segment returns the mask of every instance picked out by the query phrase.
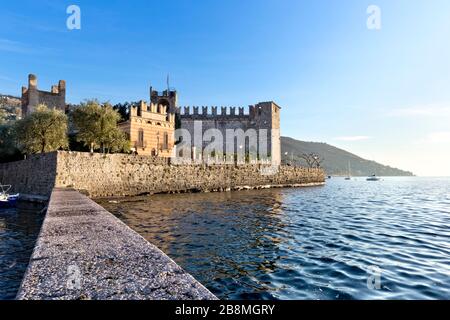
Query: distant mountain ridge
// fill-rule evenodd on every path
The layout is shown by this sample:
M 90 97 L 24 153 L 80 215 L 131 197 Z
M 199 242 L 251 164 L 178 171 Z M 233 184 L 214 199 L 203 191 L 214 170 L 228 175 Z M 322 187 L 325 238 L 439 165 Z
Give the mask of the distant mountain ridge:
M 313 153 L 318 155 L 324 159 L 322 166 L 328 175 L 343 176 L 348 174 L 348 164 L 350 161 L 351 172 L 352 176 L 368 176 L 374 174 L 381 176 L 413 176 L 413 173 L 388 166 L 380 164 L 374 161 L 364 159 L 356 155 L 325 143 L 299 141 L 288 137 L 281 137 L 282 160 L 290 162 L 293 154 L 294 163 L 298 164 L 305 165 L 305 161 L 298 156 L 302 154 L 309 154 Z

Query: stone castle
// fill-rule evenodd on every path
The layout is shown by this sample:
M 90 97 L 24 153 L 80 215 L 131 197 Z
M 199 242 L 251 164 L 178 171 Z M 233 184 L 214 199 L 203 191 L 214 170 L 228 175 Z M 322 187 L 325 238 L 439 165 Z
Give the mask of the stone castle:
M 218 107 L 200 107 L 193 107 L 192 113 L 190 107 L 178 107 L 178 98 L 177 91 L 168 89 L 163 92 L 159 92 L 150 87 L 150 103 L 143 101 L 130 111 L 130 119 L 124 124 L 119 125 L 128 133 L 137 153 L 147 155 L 174 156 L 174 141 L 175 117 L 179 118 L 179 128 L 187 130 L 190 134 L 191 139 L 190 146 L 196 146 L 196 136 L 200 135 L 203 137 L 208 130 L 214 129 L 224 137 L 222 150 L 226 151 L 231 142 L 226 140 L 227 130 L 241 130 L 245 132 L 252 130 L 256 133 L 259 144 L 264 146 L 265 150 L 258 149 L 254 151 L 259 154 L 264 154 L 264 158 L 272 163 L 277 165 L 281 163 L 280 128 L 280 108 L 275 102 L 264 102 L 250 106 L 247 114 L 243 107 L 221 107 L 219 114 Z M 237 153 L 239 148 L 245 148 L 246 154 L 250 151 L 248 145 L 249 141 L 243 141 L 244 145 L 232 144 L 234 149 L 230 153 Z M 201 140 L 200 150 L 193 151 L 193 157 L 197 159 L 209 142 Z M 201 128 L 196 127 L 201 123 Z M 177 152 L 175 156 L 181 156 Z
M 196 136 L 201 135 L 212 129 L 220 133 L 223 137 L 227 137 L 227 130 L 241 130 L 245 132 L 252 131 L 256 132 L 259 143 L 256 153 L 264 155 L 259 160 L 270 160 L 271 164 L 279 165 L 281 161 L 280 130 L 280 114 L 281 108 L 274 102 L 263 102 L 250 106 L 247 114 L 243 107 L 221 107 L 219 114 L 217 106 L 210 107 L 201 107 L 194 106 L 191 113 L 190 107 L 179 107 L 177 91 L 168 89 L 162 92 L 157 91 L 150 87 L 150 102 L 141 101 L 138 106 L 131 107 L 129 119 L 119 124 L 119 128 L 126 132 L 130 140 L 133 151 L 141 155 L 149 155 L 163 157 L 179 156 L 175 149 L 175 130 L 179 128 L 189 132 L 191 137 L 191 145 L 197 146 Z M 60 80 L 58 85 L 53 85 L 50 92 L 37 90 L 37 77 L 30 74 L 28 88 L 22 87 L 22 112 L 24 116 L 32 112 L 37 105 L 41 103 L 59 110 L 66 111 L 66 104 L 65 100 L 66 86 L 65 81 Z M 248 141 L 241 141 L 242 145 L 236 144 L 233 137 L 233 153 L 237 153 L 240 148 L 244 148 L 245 152 L 249 152 Z M 223 150 L 227 150 L 230 141 L 223 139 Z M 208 143 L 202 140 L 199 144 L 203 150 Z M 195 150 L 192 157 L 196 157 L 195 153 L 201 153 L 201 150 Z
M 64 112 L 66 111 L 66 84 L 64 80 L 59 81 L 58 85 L 53 85 L 50 92 L 46 91 L 38 90 L 38 83 L 36 75 L 30 74 L 28 77 L 28 87 L 22 87 L 22 94 L 21 98 L 22 108 L 22 115 L 23 117 L 33 112 L 36 107 L 40 104 L 45 104 L 47 107 L 60 110 Z
M 244 153 L 251 153 L 250 138 L 249 133 L 253 132 L 258 140 L 256 148 L 254 152 L 260 155 L 260 160 L 268 160 L 277 165 L 281 163 L 280 130 L 280 112 L 281 108 L 274 102 L 263 102 L 249 106 L 248 114 L 243 107 L 221 107 L 219 114 L 217 105 L 210 108 L 203 106 L 200 114 L 200 107 L 193 107 L 192 113 L 190 107 L 184 107 L 183 110 L 177 109 L 181 122 L 181 128 L 187 130 L 191 136 L 191 145 L 195 145 L 195 141 L 196 137 L 194 133 L 197 129 L 203 138 L 207 137 L 207 132 L 218 132 L 223 139 L 223 145 L 222 150 L 227 151 L 231 146 L 231 153 L 237 153 L 239 148 L 244 148 Z M 240 141 L 234 136 L 228 136 L 227 130 L 243 130 L 245 140 Z M 203 140 L 201 144 L 203 150 L 209 142 Z

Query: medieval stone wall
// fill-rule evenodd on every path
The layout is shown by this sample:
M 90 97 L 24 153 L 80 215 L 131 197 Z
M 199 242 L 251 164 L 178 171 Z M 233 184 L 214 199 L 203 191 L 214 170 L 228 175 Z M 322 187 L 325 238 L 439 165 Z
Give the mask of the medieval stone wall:
M 211 140 L 216 141 L 217 138 L 209 140 L 209 136 L 204 134 L 208 132 L 212 134 L 211 128 L 219 131 L 223 146 L 221 149 L 223 155 L 231 153 L 239 153 L 238 148 L 244 148 L 246 154 L 255 154 L 259 155 L 259 159 L 270 159 L 272 163 L 277 165 L 281 163 L 280 120 L 280 107 L 272 102 L 263 102 L 249 108 L 249 113 L 245 114 L 244 108 L 240 108 L 212 107 L 211 109 L 207 107 L 193 107 L 192 113 L 190 107 L 186 107 L 178 109 L 181 121 L 181 128 L 186 130 L 190 133 L 191 139 L 189 147 L 195 147 L 197 152 L 201 152 L 210 144 Z M 244 131 L 247 135 L 245 139 L 239 143 L 237 139 L 232 137 L 227 137 L 227 130 L 235 131 L 240 130 Z M 249 135 L 256 135 L 257 142 L 250 143 Z M 178 146 L 177 155 L 180 149 L 186 148 L 184 143 Z M 200 143 L 198 140 L 200 136 Z
M 51 192 L 55 184 L 57 168 L 57 153 L 55 152 L 31 156 L 26 160 L 0 164 L 0 184 L 7 185 L 12 185 L 11 193 L 20 193 L 40 195 L 50 195 Z
M 300 186 L 312 184 L 323 183 L 325 179 L 324 172 L 319 169 L 311 169 L 283 166 L 275 167 L 256 165 L 243 165 L 239 166 L 231 165 L 170 165 L 170 159 L 118 154 L 108 155 L 72 152 L 55 152 L 32 158 L 24 161 L 0 165 L 0 178 L 4 177 L 3 183 L 14 184 L 16 192 L 49 195 L 53 187 L 68 187 L 83 191 L 91 197 L 124 196 L 168 192 L 190 192 L 225 191 L 239 189 L 269 187 Z M 15 179 L 14 175 L 20 176 Z

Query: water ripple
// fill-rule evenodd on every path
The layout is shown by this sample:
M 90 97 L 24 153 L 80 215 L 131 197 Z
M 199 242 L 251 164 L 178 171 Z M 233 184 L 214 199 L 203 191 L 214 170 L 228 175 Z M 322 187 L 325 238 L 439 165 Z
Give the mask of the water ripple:
M 388 178 L 378 183 L 369 183 L 362 179 L 358 181 L 331 180 L 325 187 L 317 188 L 250 191 L 215 194 L 165 195 L 118 203 L 100 202 L 109 210 L 164 251 L 222 299 L 450 299 L 450 240 L 449 179 Z M 367 284 L 373 278 L 375 265 L 381 273 L 379 289 Z
M 27 267 L 42 221 L 42 215 L 37 214 L 38 210 L 25 211 L 21 211 L 14 209 L 2 209 L 0 212 L 0 300 L 10 299 L 14 299 L 21 282 L 24 273 Z

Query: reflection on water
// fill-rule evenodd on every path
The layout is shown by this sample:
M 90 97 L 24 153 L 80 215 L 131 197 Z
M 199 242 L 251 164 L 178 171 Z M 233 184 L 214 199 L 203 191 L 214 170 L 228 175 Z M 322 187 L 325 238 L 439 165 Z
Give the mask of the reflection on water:
M 227 299 L 449 299 L 450 281 L 450 179 L 390 178 L 380 182 L 346 181 L 335 178 L 324 187 L 300 189 L 280 189 L 223 193 L 172 195 L 158 195 L 142 198 L 132 198 L 114 204 L 102 199 L 101 204 L 150 241 L 159 247 L 219 297 Z M 372 280 L 379 276 L 379 291 Z M 372 274 L 375 267 L 380 269 L 381 275 Z
M 0 209 L 0 300 L 10 299 L 14 299 L 26 269 L 36 241 L 43 219 L 43 214 L 39 213 L 42 208 L 36 208 L 27 210 L 11 209 Z

